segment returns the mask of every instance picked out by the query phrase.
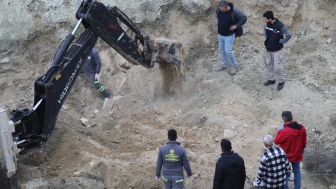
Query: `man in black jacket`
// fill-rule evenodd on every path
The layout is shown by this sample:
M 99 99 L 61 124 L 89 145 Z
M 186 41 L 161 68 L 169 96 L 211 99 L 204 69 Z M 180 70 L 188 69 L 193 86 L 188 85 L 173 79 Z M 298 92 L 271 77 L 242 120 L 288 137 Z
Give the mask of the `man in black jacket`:
M 283 65 L 283 53 L 282 49 L 284 44 L 288 42 L 291 37 L 291 33 L 289 31 L 280 20 L 276 19 L 272 11 L 268 11 L 263 14 L 266 24 L 264 28 L 264 35 L 266 39 L 264 43 L 266 47 L 266 63 L 268 74 L 269 79 L 264 84 L 265 86 L 274 85 L 275 83 L 276 77 L 278 77 L 278 85 L 277 90 L 279 91 L 283 89 L 285 82 L 285 80 L 282 69 Z
M 222 139 L 221 144 L 222 154 L 217 163 L 215 172 L 214 179 L 213 189 L 243 189 L 245 184 L 246 174 L 244 162 L 243 158 L 236 153 L 233 152 L 230 140 Z
M 221 66 L 216 70 L 219 71 L 227 70 L 229 59 L 232 67 L 229 74 L 233 75 L 236 74 L 238 66 L 235 55 L 233 50 L 233 46 L 236 35 L 236 31 L 242 31 L 242 26 L 246 23 L 247 19 L 246 15 L 237 9 L 233 4 L 223 0 L 220 1 L 216 10 L 218 23 L 218 36 L 219 46 L 221 57 Z

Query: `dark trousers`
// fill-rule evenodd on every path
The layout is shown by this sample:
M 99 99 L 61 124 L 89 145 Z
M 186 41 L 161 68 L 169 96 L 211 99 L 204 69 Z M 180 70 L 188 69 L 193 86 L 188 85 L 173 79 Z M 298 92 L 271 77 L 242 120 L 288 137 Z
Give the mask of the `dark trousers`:
M 88 79 L 92 86 L 102 94 L 104 98 L 110 98 L 110 92 L 106 89 L 105 88 L 99 81 L 95 80 L 95 73 L 87 72 L 85 70 L 84 74 L 85 73 Z
M 183 176 L 162 176 L 163 182 L 164 180 L 165 188 L 166 189 L 183 189 L 183 183 L 184 181 Z

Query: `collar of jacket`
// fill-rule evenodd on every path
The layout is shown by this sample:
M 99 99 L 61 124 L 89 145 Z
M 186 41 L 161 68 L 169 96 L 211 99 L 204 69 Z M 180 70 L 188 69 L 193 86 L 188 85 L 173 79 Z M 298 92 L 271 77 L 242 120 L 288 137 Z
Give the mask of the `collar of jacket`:
M 221 154 L 221 156 L 228 155 L 233 155 L 234 153 L 234 151 L 229 151 L 231 152 L 225 152 Z
M 175 141 L 170 141 L 165 144 L 175 144 L 180 145 L 182 143 Z
M 272 25 L 277 23 L 278 21 L 278 19 L 276 18 L 273 19 L 275 20 L 274 23 Z
M 272 148 L 273 150 L 273 151 L 278 148 L 279 147 L 277 147 L 273 145 L 272 147 L 268 148 L 266 148 L 264 153 L 270 153 Z

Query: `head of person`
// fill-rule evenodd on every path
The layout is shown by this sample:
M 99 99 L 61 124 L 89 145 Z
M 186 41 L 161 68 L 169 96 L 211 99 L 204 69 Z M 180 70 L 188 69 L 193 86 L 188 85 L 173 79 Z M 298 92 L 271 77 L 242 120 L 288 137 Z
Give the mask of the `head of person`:
M 176 141 L 177 137 L 177 131 L 175 129 L 172 129 L 168 130 L 168 140 L 171 141 Z
M 271 23 L 275 20 L 274 15 L 272 11 L 266 11 L 263 15 L 264 19 L 267 24 L 270 24 Z
M 222 139 L 221 142 L 221 148 L 223 153 L 228 152 L 230 152 L 232 149 L 231 142 L 230 141 L 226 139 Z
M 284 123 L 288 122 L 292 122 L 293 120 L 292 113 L 289 111 L 283 111 L 282 114 L 282 119 Z
M 230 6 L 229 6 L 227 1 L 224 0 L 220 0 L 218 6 L 222 12 L 226 12 L 230 10 Z
M 268 134 L 264 136 L 263 141 L 264 144 L 266 148 L 269 148 L 273 147 L 273 137 L 270 135 Z

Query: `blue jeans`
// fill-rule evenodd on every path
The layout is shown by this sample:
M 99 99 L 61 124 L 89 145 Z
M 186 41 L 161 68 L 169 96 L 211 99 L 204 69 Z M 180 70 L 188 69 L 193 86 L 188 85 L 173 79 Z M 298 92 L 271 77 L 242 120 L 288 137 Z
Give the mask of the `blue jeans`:
M 228 59 L 230 60 L 232 67 L 236 67 L 238 66 L 236 60 L 236 58 L 233 52 L 232 47 L 233 49 L 233 45 L 235 38 L 235 34 L 234 34 L 230 36 L 221 36 L 219 33 L 218 35 L 219 47 L 222 61 L 221 63 L 223 67 L 228 67 Z
M 301 185 L 301 177 L 300 166 L 300 162 L 291 162 L 292 167 L 294 175 L 294 189 L 300 189 Z M 286 179 L 286 182 L 285 189 L 288 189 L 288 179 Z

